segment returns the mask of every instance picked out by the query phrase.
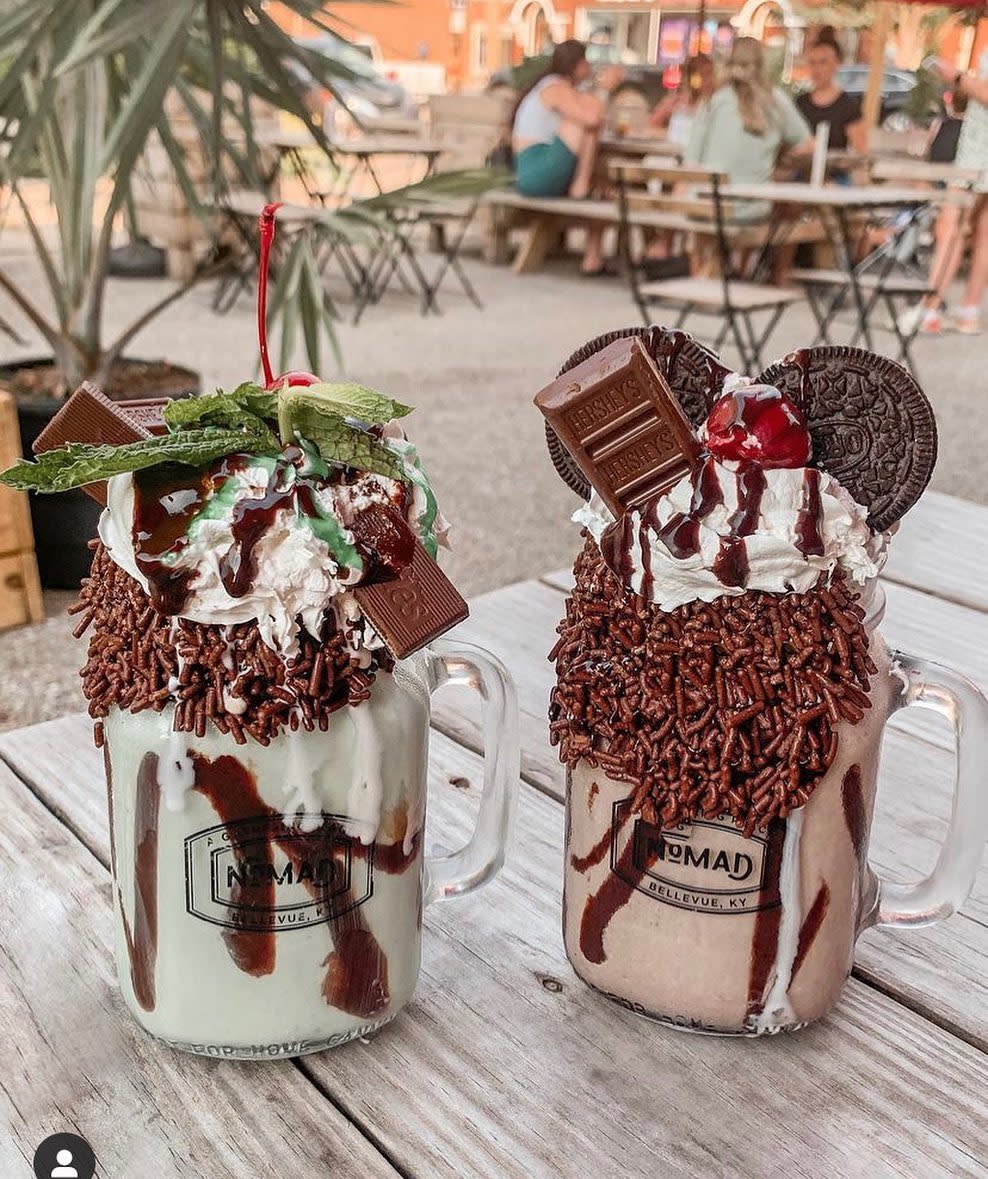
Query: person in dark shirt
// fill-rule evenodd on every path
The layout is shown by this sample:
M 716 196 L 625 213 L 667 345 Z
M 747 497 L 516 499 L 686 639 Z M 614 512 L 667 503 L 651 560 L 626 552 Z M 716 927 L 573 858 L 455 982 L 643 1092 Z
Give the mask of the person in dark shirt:
M 837 70 L 843 59 L 843 53 L 832 29 L 824 28 L 807 52 L 806 59 L 811 81 L 811 89 L 795 99 L 797 107 L 814 132 L 820 123 L 828 122 L 830 126 L 829 147 L 834 150 L 861 149 L 863 145 L 861 101 L 841 89 L 836 79 Z

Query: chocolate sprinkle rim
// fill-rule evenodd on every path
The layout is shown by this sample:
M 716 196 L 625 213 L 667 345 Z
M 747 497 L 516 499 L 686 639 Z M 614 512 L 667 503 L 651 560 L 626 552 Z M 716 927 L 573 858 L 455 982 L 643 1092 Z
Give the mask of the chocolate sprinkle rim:
M 114 707 L 135 713 L 150 709 L 158 713 L 175 704 L 174 730 L 204 736 L 210 724 L 242 745 L 250 738 L 265 746 L 282 730 L 327 731 L 332 712 L 368 700 L 377 671 L 391 671 L 394 661 L 385 649 L 373 652 L 369 666 L 362 667 L 349 652 L 331 610 L 327 612 L 324 634 L 317 639 L 301 630 L 298 655 L 288 662 L 264 642 L 255 622 L 215 627 L 159 614 L 140 585 L 114 562 L 101 542 L 96 542 L 90 576 L 83 581 L 79 601 L 69 612 L 82 616 L 74 631 L 76 638 L 90 632 L 88 658 L 80 674 L 95 726 L 96 744 L 103 745 L 103 720 Z
M 689 603 L 669 613 L 624 588 L 605 563 L 590 536 L 575 565 L 575 584 L 550 657 L 558 672 L 549 707 L 550 742 L 559 747 L 560 760 L 572 769 L 580 760 L 633 787 L 631 809 L 649 823 L 672 827 L 693 819 L 731 817 L 747 836 L 805 804 L 836 758 L 841 726 L 859 722 L 870 705 L 870 677 L 876 673 L 859 598 L 840 573 L 805 593 L 774 594 L 758 591 Z

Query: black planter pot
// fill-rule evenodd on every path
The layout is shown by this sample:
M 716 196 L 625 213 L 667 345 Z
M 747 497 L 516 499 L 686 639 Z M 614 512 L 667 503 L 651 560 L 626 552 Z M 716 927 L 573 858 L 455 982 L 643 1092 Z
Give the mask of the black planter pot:
M 53 589 L 76 589 L 89 570 L 92 554 L 87 544 L 96 534 L 101 507 L 80 489 L 52 495 L 38 495 L 33 493 L 29 495 L 37 559 L 42 586 Z M 32 456 L 32 444 L 65 402 L 57 398 L 18 399 L 18 414 L 22 450 L 25 456 Z M 175 396 L 199 393 L 201 381 L 196 373 L 176 371 L 176 387 L 165 390 L 160 395 Z M 51 364 L 50 357 L 0 365 L 0 387 L 19 371 Z M 135 396 L 148 396 L 147 391 L 143 391 Z M 123 364 L 142 362 L 123 360 Z

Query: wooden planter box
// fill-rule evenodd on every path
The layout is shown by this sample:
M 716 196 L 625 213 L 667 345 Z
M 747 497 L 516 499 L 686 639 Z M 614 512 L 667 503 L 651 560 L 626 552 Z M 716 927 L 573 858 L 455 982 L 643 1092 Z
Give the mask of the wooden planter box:
M 30 512 L 26 495 L 0 484 L 0 630 L 42 620 L 44 616 L 41 591 L 34 551 Z M 20 457 L 19 429 L 15 401 L 9 393 L 0 391 L 0 470 L 6 469 Z

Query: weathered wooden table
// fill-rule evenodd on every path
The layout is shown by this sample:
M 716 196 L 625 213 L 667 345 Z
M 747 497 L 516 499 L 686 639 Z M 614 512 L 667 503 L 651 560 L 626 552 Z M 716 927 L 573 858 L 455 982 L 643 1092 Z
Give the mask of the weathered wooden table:
M 546 660 L 569 575 L 562 574 L 505 588 L 477 599 L 462 635 L 499 653 L 517 677 L 522 709 L 523 777 L 516 838 L 506 869 L 494 884 L 471 898 L 427 911 L 422 979 L 411 1007 L 373 1039 L 293 1062 L 248 1064 L 199 1059 L 159 1047 L 132 1022 L 117 994 L 111 955 L 111 902 L 102 768 L 85 717 L 75 716 L 0 736 L 0 1026 L 2 1030 L 0 1176 L 27 1179 L 35 1146 L 49 1133 L 70 1129 L 93 1143 L 105 1179 L 283 1176 L 654 1179 L 685 1177 L 985 1176 L 988 1165 L 988 867 L 961 915 L 927 931 L 865 933 L 844 998 L 830 1019 L 797 1035 L 753 1041 L 706 1038 L 665 1030 L 603 1001 L 574 978 L 562 951 L 560 908 L 563 773 L 546 741 L 545 708 L 551 673 Z M 952 663 L 988 684 L 988 510 L 930 493 L 904 523 L 888 568 L 886 637 L 895 645 Z M 881 872 L 904 879 L 930 869 L 945 826 L 953 761 L 946 730 L 911 710 L 892 728 L 886 746 L 873 856 Z M 479 735 L 474 715 L 449 698 L 435 716 L 429 838 L 450 847 L 465 836 L 477 799 Z

